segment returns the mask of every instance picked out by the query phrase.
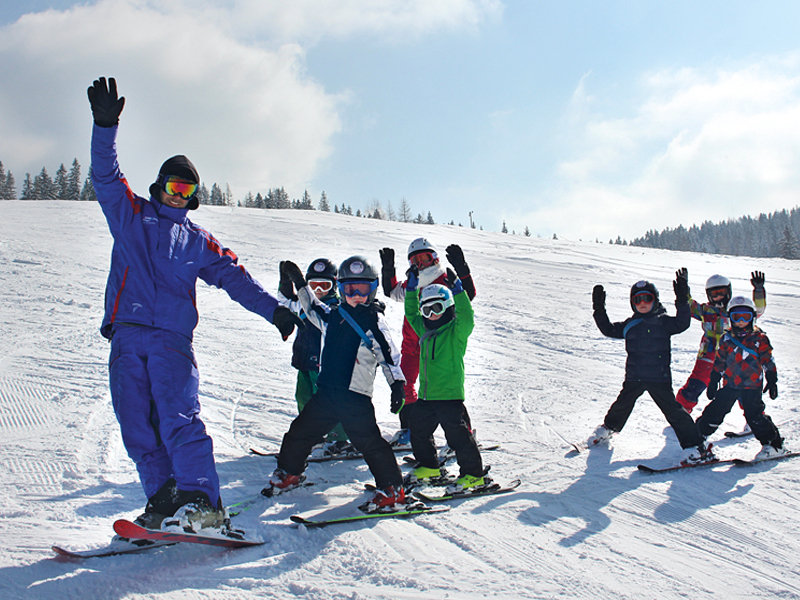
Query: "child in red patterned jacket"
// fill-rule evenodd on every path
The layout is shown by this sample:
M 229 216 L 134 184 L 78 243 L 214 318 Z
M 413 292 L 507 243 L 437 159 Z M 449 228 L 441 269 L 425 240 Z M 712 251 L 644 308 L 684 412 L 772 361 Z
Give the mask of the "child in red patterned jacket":
M 707 437 L 718 428 L 736 401 L 740 402 L 747 422 L 756 438 L 762 443 L 762 449 L 755 459 L 769 458 L 785 453 L 782 437 L 769 416 L 765 414 L 765 405 L 762 399 L 762 392 L 767 391 L 771 399 L 777 398 L 777 369 L 772 357 L 772 348 L 766 334 L 754 324 L 757 311 L 753 301 L 743 296 L 736 296 L 728 303 L 728 315 L 732 328 L 721 338 L 706 394 L 712 401 L 704 410 L 697 422 L 701 435 Z M 723 387 L 718 389 L 719 381 L 724 378 Z

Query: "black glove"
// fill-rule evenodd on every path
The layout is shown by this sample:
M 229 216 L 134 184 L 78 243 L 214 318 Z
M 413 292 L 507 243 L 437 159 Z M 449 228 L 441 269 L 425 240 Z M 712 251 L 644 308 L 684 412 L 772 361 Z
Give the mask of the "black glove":
M 755 290 L 763 290 L 765 281 L 765 277 L 763 272 L 757 271 L 751 272 L 751 281 L 750 279 L 752 285 Z
M 279 331 L 284 341 L 287 340 L 294 330 L 295 325 L 297 325 L 298 329 L 304 326 L 304 324 L 302 320 L 290 310 L 284 306 L 277 306 L 274 311 L 272 322 Z
M 592 296 L 593 310 L 604 310 L 605 306 L 606 294 L 602 285 L 595 285 L 592 292 Z
M 292 261 L 283 261 L 283 272 L 290 282 L 294 284 L 295 288 L 298 290 L 306 285 L 306 283 L 304 275 L 300 268 Z
M 386 247 L 379 250 L 379 253 L 382 267 L 381 272 L 381 282 L 384 293 L 387 297 L 391 295 L 392 287 L 392 282 L 396 275 L 395 268 L 395 251 L 391 248 Z
M 769 397 L 773 399 L 777 398 L 778 394 L 777 381 L 777 372 L 773 371 L 766 371 L 765 375 L 766 381 L 764 392 L 769 392 Z
M 718 388 L 721 377 L 721 373 L 716 371 L 712 371 L 707 388 L 706 394 L 709 399 L 714 399 Z
M 672 283 L 676 298 L 676 304 L 682 304 L 688 302 L 689 295 L 690 291 L 688 283 L 688 270 L 685 268 L 680 268 L 676 273 L 676 280 Z
M 459 278 L 464 278 L 470 275 L 470 270 L 465 260 L 463 252 L 460 246 L 455 244 L 452 244 L 446 248 L 446 257 L 448 261 L 453 267 Z
M 405 382 L 401 381 L 396 381 L 391 384 L 391 390 L 390 409 L 393 414 L 397 414 L 401 411 L 405 404 L 405 397 L 404 386 Z
M 278 290 L 284 297 L 290 300 L 297 300 L 298 298 L 294 291 L 291 279 L 290 280 L 285 271 L 285 261 L 281 261 L 279 264 L 279 269 L 280 277 Z
M 115 78 L 109 78 L 107 86 L 105 77 L 101 77 L 94 81 L 92 87 L 88 88 L 87 92 L 95 124 L 102 127 L 111 127 L 118 124 L 120 114 L 123 109 L 125 101 L 124 97 L 118 98 L 117 88 Z

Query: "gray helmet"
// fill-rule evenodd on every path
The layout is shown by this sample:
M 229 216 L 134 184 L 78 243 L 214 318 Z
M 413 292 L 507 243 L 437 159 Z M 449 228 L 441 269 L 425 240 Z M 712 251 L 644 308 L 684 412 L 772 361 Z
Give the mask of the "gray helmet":
M 347 296 L 345 292 L 344 284 L 348 282 L 361 281 L 365 281 L 371 283 L 371 290 L 367 299 L 367 303 L 371 303 L 375 298 L 377 292 L 378 282 L 378 273 L 366 258 L 362 255 L 357 255 L 346 259 L 340 264 L 339 271 L 338 284 L 341 297 L 343 298 Z

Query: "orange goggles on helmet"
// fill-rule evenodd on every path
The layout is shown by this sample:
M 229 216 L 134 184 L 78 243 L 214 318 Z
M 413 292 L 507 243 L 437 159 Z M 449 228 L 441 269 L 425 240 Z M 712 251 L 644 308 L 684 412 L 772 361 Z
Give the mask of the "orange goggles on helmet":
M 410 257 L 409 260 L 410 263 L 415 266 L 419 269 L 423 269 L 435 264 L 436 260 L 433 252 L 427 251 L 423 251 L 415 254 Z
M 309 279 L 307 283 L 311 290 L 316 292 L 319 289 L 322 293 L 327 293 L 331 290 L 333 286 L 333 282 L 328 279 Z
M 198 184 L 186 181 L 176 176 L 167 176 L 164 181 L 162 187 L 167 194 L 171 196 L 178 196 L 184 199 L 191 199 L 197 192 L 198 188 Z

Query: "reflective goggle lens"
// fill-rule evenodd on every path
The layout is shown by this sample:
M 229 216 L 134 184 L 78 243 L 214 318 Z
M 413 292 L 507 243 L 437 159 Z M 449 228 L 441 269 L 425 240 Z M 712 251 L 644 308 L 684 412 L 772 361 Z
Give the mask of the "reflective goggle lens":
M 639 292 L 634 295 L 633 300 L 633 304 L 637 305 L 645 303 L 652 303 L 655 299 L 654 295 L 649 292 Z
M 346 282 L 342 284 L 342 293 L 347 297 L 359 296 L 366 297 L 377 287 L 377 282 L 355 281 L 357 282 Z
M 441 315 L 445 310 L 444 302 L 436 301 L 425 304 L 420 307 L 421 314 L 426 318 L 436 315 Z
M 730 313 L 729 316 L 730 320 L 735 323 L 748 323 L 753 320 L 753 315 L 750 311 L 744 310 L 746 311 L 735 311 Z
M 409 258 L 409 262 L 413 265 L 421 269 L 428 267 L 434 264 L 435 260 L 432 252 L 425 251 L 413 255 Z
M 179 178 L 170 176 L 165 180 L 163 188 L 168 195 L 174 196 L 178 196 L 184 199 L 191 199 L 196 193 L 198 188 L 198 184 L 185 181 Z
M 708 297 L 715 299 L 720 299 L 724 298 L 727 294 L 727 287 L 721 288 L 713 288 L 708 290 Z
M 333 281 L 326 279 L 310 279 L 307 283 L 310 288 L 314 291 L 320 290 L 324 293 L 328 293 L 332 289 L 333 285 Z

